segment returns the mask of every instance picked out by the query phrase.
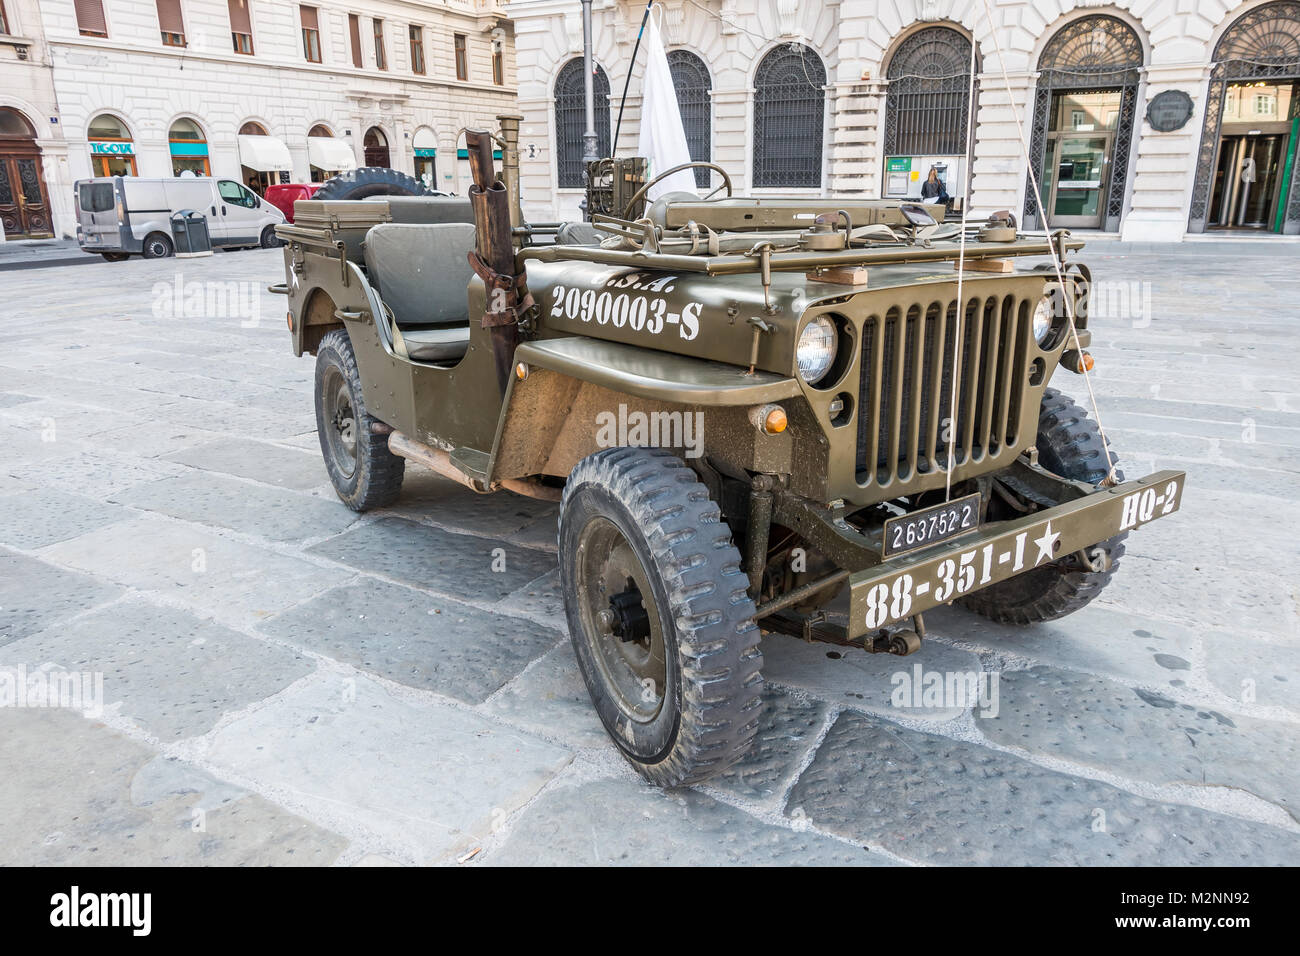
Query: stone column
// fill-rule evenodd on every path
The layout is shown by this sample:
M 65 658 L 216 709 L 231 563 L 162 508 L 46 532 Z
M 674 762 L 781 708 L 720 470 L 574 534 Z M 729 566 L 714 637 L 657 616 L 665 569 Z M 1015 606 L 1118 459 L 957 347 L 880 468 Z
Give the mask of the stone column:
M 829 195 L 837 196 L 872 197 L 880 195 L 881 186 L 877 158 L 880 136 L 880 124 L 884 102 L 884 86 L 873 82 L 836 83 L 830 90 L 831 104 L 828 168 Z
M 1145 91 L 1134 120 L 1134 134 L 1137 144 L 1130 189 L 1131 195 L 1128 211 L 1121 226 L 1121 240 L 1181 242 L 1186 232 L 1195 168 L 1202 132 L 1208 83 L 1208 64 L 1188 62 L 1147 68 Z M 1182 129 L 1166 133 L 1154 131 L 1145 120 L 1147 104 L 1158 93 L 1171 89 L 1186 91 L 1193 98 L 1193 115 Z
M 752 144 L 750 136 L 751 91 L 747 89 L 714 90 L 713 97 L 714 123 L 714 161 L 729 171 L 735 192 L 742 195 L 748 192 L 748 177 Z
M 1022 71 L 1008 74 L 1009 84 L 1000 71 L 980 73 L 973 150 L 973 178 L 967 207 L 970 218 L 982 218 L 994 211 L 1010 208 L 1020 220 L 1024 206 L 1024 197 L 1031 188 L 1027 175 L 1026 145 L 1032 138 L 1032 109 L 1035 81 L 1034 73 Z

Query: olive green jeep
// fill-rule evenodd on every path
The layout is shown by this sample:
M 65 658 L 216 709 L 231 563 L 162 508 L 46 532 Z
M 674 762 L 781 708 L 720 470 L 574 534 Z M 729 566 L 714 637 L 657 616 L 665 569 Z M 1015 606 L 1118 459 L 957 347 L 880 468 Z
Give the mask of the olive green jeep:
M 1026 237 L 1005 214 L 971 227 L 936 222 L 925 207 L 879 201 L 735 197 L 722 170 L 720 195 L 671 194 L 646 201 L 654 186 L 639 160 L 606 160 L 589 168 L 588 223 L 525 223 L 518 202 L 516 126 L 506 120 L 501 140 L 505 171 L 496 173 L 489 134 L 468 134 L 475 184 L 468 198 L 394 197 L 297 203 L 294 225 L 282 226 L 289 325 L 295 354 L 314 353 L 317 424 L 326 467 L 341 499 L 359 512 L 395 501 L 409 460 L 485 494 L 505 491 L 558 502 L 560 575 L 573 647 L 593 703 L 613 741 L 648 780 L 666 787 L 701 780 L 737 762 L 752 741 L 760 711 L 763 630 L 875 652 L 909 654 L 921 647 L 924 611 L 955 601 L 996 621 L 1029 625 L 1070 614 L 1096 597 L 1116 571 L 1128 531 L 1179 509 L 1185 475 L 1172 470 L 1125 482 L 1097 425 L 1052 382 L 1057 373 L 1087 374 L 1089 273 L 1066 232 Z

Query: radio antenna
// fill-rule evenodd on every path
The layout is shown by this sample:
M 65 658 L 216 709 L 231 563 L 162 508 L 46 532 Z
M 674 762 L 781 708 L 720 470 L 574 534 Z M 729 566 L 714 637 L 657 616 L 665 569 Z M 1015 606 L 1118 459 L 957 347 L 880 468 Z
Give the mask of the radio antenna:
M 625 79 L 625 84 L 620 103 L 614 136 L 611 146 L 611 155 L 617 155 L 619 133 L 632 73 L 641 41 L 654 1 L 650 0 L 646 5 L 639 31 L 637 36 Z

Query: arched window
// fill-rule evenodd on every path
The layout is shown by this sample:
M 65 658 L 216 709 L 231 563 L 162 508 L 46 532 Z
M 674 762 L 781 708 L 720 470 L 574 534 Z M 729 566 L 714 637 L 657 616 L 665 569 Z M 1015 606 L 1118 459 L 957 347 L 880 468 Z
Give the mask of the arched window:
M 583 136 L 585 129 L 585 88 L 582 58 L 574 58 L 562 68 L 555 82 L 555 114 L 558 184 L 561 188 L 584 187 L 583 150 Z M 605 71 L 597 64 L 593 81 L 594 119 L 597 138 L 597 156 L 602 159 L 611 155 L 610 105 L 609 100 L 610 85 Z
M 324 124 L 315 124 L 309 130 L 307 136 L 307 148 L 310 180 L 314 182 L 323 182 L 335 175 L 355 169 L 357 164 L 352 144 L 344 140 L 336 138 L 330 128 Z
M 198 123 L 191 119 L 183 118 L 175 121 L 169 131 L 169 146 L 172 162 L 172 175 L 179 176 L 185 171 L 197 176 L 210 176 L 208 147 L 205 134 Z
M 708 162 L 711 157 L 711 77 L 705 62 L 695 54 L 685 50 L 672 50 L 667 56 L 691 161 Z M 694 172 L 697 187 L 704 189 L 710 185 L 710 170 L 696 168 Z
M 370 127 L 364 135 L 363 144 L 365 165 L 375 167 L 389 167 L 391 161 L 387 137 L 380 127 Z
M 753 179 L 755 187 L 821 187 L 826 69 L 817 53 L 803 44 L 791 43 L 774 48 L 761 61 L 755 74 Z
M 254 121 L 248 121 L 243 124 L 239 130 L 239 135 L 255 135 L 264 136 L 269 135 L 265 127 L 259 123 Z
M 1259 6 L 1238 17 L 1215 45 L 1189 218 L 1189 231 L 1200 232 L 1210 225 L 1259 227 L 1288 234 L 1300 234 L 1300 160 L 1292 164 L 1289 187 L 1285 181 L 1284 131 L 1262 125 L 1264 120 L 1280 124 L 1300 116 L 1300 2 L 1281 0 Z M 1249 156 L 1257 170 L 1248 196 L 1224 196 L 1224 186 L 1241 181 L 1240 171 Z M 1248 86 L 1250 106 L 1232 116 L 1230 108 Z M 1253 205 L 1245 219 L 1241 220 L 1241 209 Z M 1251 135 L 1251 129 L 1263 127 L 1259 134 Z
M 31 125 L 23 115 L 16 110 L 9 108 L 0 107 L 0 137 L 16 137 L 22 139 L 35 139 L 35 132 Z
M 886 72 L 888 82 L 884 139 L 886 156 L 953 156 L 966 154 L 967 143 L 970 78 L 971 41 L 957 30 L 942 26 L 932 26 L 920 30 L 906 38 L 890 59 Z
M 88 137 L 95 140 L 116 141 L 131 141 L 132 137 L 126 125 L 116 117 L 110 114 L 101 114 L 92 119 L 88 127 Z
M 416 178 L 421 180 L 428 188 L 438 189 L 436 166 L 436 136 L 433 130 L 426 126 L 422 126 L 415 131 L 412 141 L 415 157 L 414 165 Z
M 115 116 L 105 113 L 94 117 L 88 125 L 87 133 L 91 151 L 92 167 L 95 176 L 114 176 L 137 175 L 132 136 L 126 125 Z
M 1097 15 L 1080 18 L 1061 28 L 1049 41 L 1040 57 L 1030 147 L 1031 159 L 1047 211 L 1046 225 L 1117 229 L 1123 210 L 1140 72 L 1144 59 L 1142 43 L 1133 28 L 1115 16 Z M 1024 218 L 1027 228 L 1039 228 L 1042 223 L 1033 189 L 1027 187 Z

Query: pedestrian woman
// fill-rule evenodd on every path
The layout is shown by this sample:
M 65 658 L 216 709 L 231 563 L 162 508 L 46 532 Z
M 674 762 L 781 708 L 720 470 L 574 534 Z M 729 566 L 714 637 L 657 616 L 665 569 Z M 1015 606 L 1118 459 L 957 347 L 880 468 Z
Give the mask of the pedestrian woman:
M 923 201 L 929 200 L 944 203 L 949 202 L 951 198 L 947 192 L 945 187 L 938 177 L 937 168 L 932 166 L 929 171 L 928 176 L 921 188 L 921 197 Z

